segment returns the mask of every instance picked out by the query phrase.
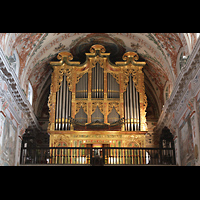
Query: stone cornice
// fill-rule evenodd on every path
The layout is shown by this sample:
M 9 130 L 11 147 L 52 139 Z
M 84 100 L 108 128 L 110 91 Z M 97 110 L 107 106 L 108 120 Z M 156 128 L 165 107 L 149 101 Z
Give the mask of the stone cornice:
M 20 86 L 19 81 L 14 71 L 14 70 L 10 65 L 3 52 L 1 48 L 0 49 L 0 65 L 1 77 L 6 83 L 8 87 L 8 89 L 14 100 L 18 106 L 20 110 L 26 114 L 28 118 L 30 128 L 31 127 L 33 127 L 38 129 L 41 130 L 40 126 L 36 117 L 33 111 L 33 109 L 26 97 L 23 91 Z

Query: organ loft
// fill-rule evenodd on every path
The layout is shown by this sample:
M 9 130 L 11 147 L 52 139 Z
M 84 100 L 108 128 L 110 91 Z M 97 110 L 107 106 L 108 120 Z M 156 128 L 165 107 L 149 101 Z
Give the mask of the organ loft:
M 147 97 L 145 93 L 144 80 L 144 74 L 142 70 L 146 63 L 137 61 L 140 57 L 134 52 L 127 52 L 122 56 L 123 61 L 112 63 L 109 58 L 110 52 L 107 53 L 105 47 L 101 45 L 93 45 L 90 49 L 90 53 L 86 53 L 86 59 L 84 63 L 73 61 L 73 55 L 68 52 L 60 52 L 57 56 L 58 61 L 53 61 L 49 63 L 53 69 L 51 80 L 50 94 L 48 102 L 49 110 L 49 119 L 48 132 L 50 135 L 49 146 L 52 147 L 145 147 L 145 135 L 147 131 L 146 117 Z

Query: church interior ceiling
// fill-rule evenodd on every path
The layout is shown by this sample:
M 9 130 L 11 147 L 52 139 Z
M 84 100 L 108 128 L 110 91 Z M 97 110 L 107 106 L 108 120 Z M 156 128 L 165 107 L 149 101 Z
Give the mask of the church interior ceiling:
M 189 56 L 197 41 L 197 34 L 193 33 L 0 33 L 0 46 L 7 57 L 13 56 L 13 52 L 16 51 L 19 57 L 20 67 L 18 76 L 22 89 L 27 93 L 29 80 L 33 88 L 34 93 L 33 102 L 33 107 L 36 113 L 41 100 L 47 96 L 44 91 L 49 91 L 50 77 L 52 70 L 48 62 L 55 60 L 58 53 L 64 51 L 71 51 L 75 61 L 80 61 L 82 64 L 85 60 L 85 53 L 88 52 L 90 47 L 95 44 L 100 44 L 106 47 L 106 52 L 111 53 L 110 58 L 111 62 L 120 61 L 122 60 L 122 55 L 128 51 L 134 51 L 139 54 L 140 61 L 144 61 L 148 64 L 144 67 L 145 81 L 148 89 L 147 96 L 152 105 L 157 101 L 158 107 L 155 116 L 158 116 L 164 103 L 164 90 L 168 84 L 168 88 L 169 96 L 172 90 L 180 71 L 179 60 L 181 55 L 187 57 Z

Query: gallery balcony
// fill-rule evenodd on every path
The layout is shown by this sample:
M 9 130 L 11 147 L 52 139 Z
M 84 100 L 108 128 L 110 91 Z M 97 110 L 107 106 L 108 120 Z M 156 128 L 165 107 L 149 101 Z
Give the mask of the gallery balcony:
M 126 165 L 128 166 L 133 165 L 131 166 L 138 165 L 144 166 L 153 165 L 176 165 L 175 156 L 175 150 L 172 148 L 143 148 L 121 147 L 105 147 L 101 148 L 83 147 L 42 147 L 38 148 L 34 147 L 23 147 L 21 153 L 20 164 L 24 166 L 37 165 L 46 165 L 50 166 L 55 165 L 81 166 L 118 166 L 118 165 L 122 166 Z

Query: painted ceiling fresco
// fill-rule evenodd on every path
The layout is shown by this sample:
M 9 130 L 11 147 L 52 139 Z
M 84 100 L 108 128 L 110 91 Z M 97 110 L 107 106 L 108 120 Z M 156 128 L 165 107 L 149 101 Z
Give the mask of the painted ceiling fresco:
M 170 85 L 170 89 L 172 92 L 173 86 L 180 71 L 177 60 L 180 59 L 180 55 L 189 56 L 197 40 L 197 34 L 193 33 L 0 33 L 0 46 L 8 58 L 13 55 L 14 50 L 18 53 L 20 63 L 19 76 L 20 84 L 26 93 L 29 80 L 33 88 L 34 94 L 33 102 L 36 101 L 40 94 L 51 73 L 51 69 L 48 64 L 51 60 L 55 60 L 58 53 L 62 51 L 69 51 L 74 55 L 74 60 L 85 61 L 85 52 L 89 52 L 89 48 L 94 44 L 101 44 L 105 46 L 107 52 L 111 53 L 110 58 L 111 62 L 119 61 L 122 60 L 122 55 L 128 51 L 134 51 L 139 54 L 140 60 L 144 60 L 148 63 L 144 68 L 144 72 L 148 78 L 148 82 L 151 82 L 152 89 L 155 93 L 157 100 L 163 102 L 163 94 L 166 83 Z

